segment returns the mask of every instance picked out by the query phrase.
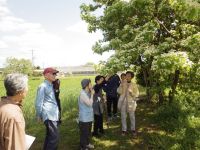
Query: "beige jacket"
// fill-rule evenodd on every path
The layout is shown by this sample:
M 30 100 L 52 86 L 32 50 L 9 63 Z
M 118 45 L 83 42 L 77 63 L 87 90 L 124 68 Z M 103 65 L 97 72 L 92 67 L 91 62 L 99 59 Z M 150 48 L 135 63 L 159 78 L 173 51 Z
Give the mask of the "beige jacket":
M 118 89 L 118 92 L 120 95 L 118 102 L 118 109 L 122 111 L 128 111 L 126 112 L 134 111 L 136 110 L 137 102 L 136 104 L 136 99 L 139 95 L 139 91 L 137 86 L 136 84 L 132 82 L 128 83 L 126 82 L 122 82 L 124 83 L 121 83 Z
M 2 98 L 0 102 L 0 150 L 25 150 L 25 123 L 21 108 L 20 107 L 19 105 L 11 101 L 6 98 Z

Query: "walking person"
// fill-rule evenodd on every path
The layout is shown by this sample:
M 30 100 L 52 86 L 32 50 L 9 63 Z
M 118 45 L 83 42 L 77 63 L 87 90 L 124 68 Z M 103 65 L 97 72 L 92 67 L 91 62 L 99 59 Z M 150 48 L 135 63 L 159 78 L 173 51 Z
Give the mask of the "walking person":
M 58 72 L 56 69 L 52 68 L 45 68 L 43 74 L 45 79 L 43 83 L 38 87 L 37 93 L 35 106 L 36 108 L 36 116 L 38 121 L 43 121 L 46 128 L 46 135 L 43 147 L 43 150 L 57 150 L 59 139 L 58 125 L 59 117 L 59 110 L 54 91 L 52 82 L 56 80 L 56 76 Z
M 4 85 L 6 90 L 6 96 L 1 98 L 0 105 L 0 150 L 24 150 L 26 149 L 25 136 L 25 122 L 22 110 L 23 101 L 27 94 L 28 90 L 28 79 L 26 75 L 15 73 L 11 74 L 8 74 L 5 79 L 4 81 Z
M 95 77 L 95 83 L 96 83 L 93 88 L 95 92 L 93 98 L 93 106 L 94 116 L 94 120 L 93 133 L 92 135 L 96 137 L 99 137 L 100 136 L 99 133 L 102 134 L 104 134 L 103 123 L 103 115 L 104 100 L 102 92 L 102 88 L 103 86 L 102 84 L 104 80 L 104 77 L 100 75 L 99 75 Z
M 130 71 L 127 71 L 126 74 L 126 78 L 127 82 L 124 82 L 120 84 L 118 91 L 120 95 L 121 106 L 119 106 L 121 113 L 122 132 L 122 134 L 123 136 L 127 134 L 127 123 L 126 121 L 127 113 L 129 114 L 130 122 L 130 126 L 132 135 L 134 136 L 136 135 L 135 124 L 135 112 L 137 104 L 136 105 L 136 100 L 139 95 L 139 91 L 137 85 L 131 81 L 134 77 L 134 73 Z
M 93 119 L 93 96 L 94 92 L 92 88 L 91 80 L 89 79 L 83 79 L 81 82 L 82 89 L 80 93 L 79 100 L 78 98 L 79 114 L 79 119 L 80 137 L 80 149 L 83 150 L 93 149 L 94 147 L 91 143 L 90 145 L 91 130 Z

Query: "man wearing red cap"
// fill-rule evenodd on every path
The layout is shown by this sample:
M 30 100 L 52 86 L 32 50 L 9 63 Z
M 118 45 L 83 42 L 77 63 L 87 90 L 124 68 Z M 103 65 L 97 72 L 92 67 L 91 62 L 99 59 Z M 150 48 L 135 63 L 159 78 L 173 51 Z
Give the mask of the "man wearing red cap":
M 56 100 L 52 82 L 56 80 L 56 76 L 58 72 L 56 69 L 52 68 L 46 68 L 43 73 L 45 79 L 43 83 L 38 87 L 37 93 L 35 106 L 36 108 L 36 116 L 38 121 L 43 121 L 46 127 L 46 136 L 43 148 L 43 150 L 56 150 L 58 145 L 59 137 L 58 129 L 59 113 L 59 109 Z

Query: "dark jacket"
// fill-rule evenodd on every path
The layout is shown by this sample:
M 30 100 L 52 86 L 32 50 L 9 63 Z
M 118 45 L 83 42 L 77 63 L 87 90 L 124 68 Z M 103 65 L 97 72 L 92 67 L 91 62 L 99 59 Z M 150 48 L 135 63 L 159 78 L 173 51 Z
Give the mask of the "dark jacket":
M 116 74 L 115 74 L 109 78 L 108 81 L 105 81 L 103 87 L 104 92 L 105 92 L 108 97 L 118 97 L 117 88 L 119 87 L 120 83 L 120 79 L 118 75 Z
M 95 92 L 93 98 L 93 111 L 95 115 L 98 115 L 103 114 L 103 100 L 102 89 L 102 85 L 100 85 L 96 84 L 93 88 Z

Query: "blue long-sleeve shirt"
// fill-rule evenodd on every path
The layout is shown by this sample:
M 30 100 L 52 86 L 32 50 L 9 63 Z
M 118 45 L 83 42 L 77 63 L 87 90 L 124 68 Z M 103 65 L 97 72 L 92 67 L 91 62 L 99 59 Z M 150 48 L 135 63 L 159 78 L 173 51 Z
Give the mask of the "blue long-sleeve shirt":
M 58 121 L 59 119 L 59 112 L 57 104 L 55 97 L 55 96 L 52 83 L 48 82 L 50 81 L 45 80 L 38 88 L 37 93 L 35 106 L 36 110 L 36 116 L 41 118 L 44 121 L 48 119 L 49 120 L 54 121 Z

